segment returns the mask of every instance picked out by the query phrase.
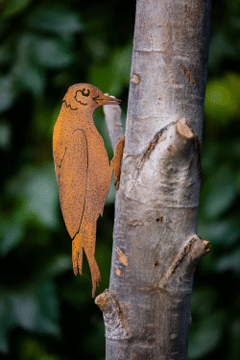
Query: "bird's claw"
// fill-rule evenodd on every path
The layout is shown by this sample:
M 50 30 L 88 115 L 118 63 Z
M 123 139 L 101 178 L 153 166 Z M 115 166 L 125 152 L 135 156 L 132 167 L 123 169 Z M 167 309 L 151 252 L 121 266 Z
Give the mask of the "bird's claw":
M 125 140 L 125 136 L 122 136 L 120 140 L 118 142 L 115 148 L 113 159 L 111 161 L 111 166 L 113 170 L 114 174 L 115 183 L 115 187 L 118 191 L 120 181 L 121 169 L 121 164 L 123 153 L 124 146 Z

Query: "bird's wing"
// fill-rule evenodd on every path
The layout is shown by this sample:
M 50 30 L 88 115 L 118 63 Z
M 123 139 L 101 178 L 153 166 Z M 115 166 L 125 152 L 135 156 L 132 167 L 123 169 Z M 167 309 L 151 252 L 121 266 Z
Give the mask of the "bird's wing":
M 79 230 L 83 218 L 86 195 L 86 189 L 88 169 L 88 156 L 87 139 L 84 130 L 78 129 L 72 133 L 65 150 L 64 156 L 61 163 L 59 183 L 60 199 L 61 208 L 64 220 L 68 231 L 72 239 L 73 239 L 76 234 Z
M 110 187 L 112 175 L 112 170 L 109 164 L 108 154 L 107 153 L 102 136 L 96 130 L 92 131 L 91 136 L 88 132 L 88 145 L 89 167 L 87 185 L 86 203 L 85 214 L 85 218 L 90 222 L 96 221 L 101 213 L 102 216 L 104 207 Z
M 58 184 L 59 184 L 60 172 L 61 164 L 64 157 L 65 152 L 66 148 L 66 138 L 64 134 L 63 127 L 64 121 L 64 115 L 63 117 L 61 113 L 60 114 L 56 123 L 54 127 L 53 136 L 53 154 L 55 167 L 55 171 L 57 179 Z

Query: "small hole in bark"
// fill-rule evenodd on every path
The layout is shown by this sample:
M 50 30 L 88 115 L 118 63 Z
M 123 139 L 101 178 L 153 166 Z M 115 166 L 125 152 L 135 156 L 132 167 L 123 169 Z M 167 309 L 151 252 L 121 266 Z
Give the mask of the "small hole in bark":
M 160 265 L 158 261 L 156 261 L 154 265 L 156 267 L 158 267 Z
M 162 222 L 163 221 L 163 217 L 160 217 L 156 219 L 156 222 Z

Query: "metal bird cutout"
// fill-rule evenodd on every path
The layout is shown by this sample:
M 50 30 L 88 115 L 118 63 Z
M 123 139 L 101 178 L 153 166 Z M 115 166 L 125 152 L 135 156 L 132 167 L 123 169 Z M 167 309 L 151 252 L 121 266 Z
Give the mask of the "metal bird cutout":
M 119 104 L 120 100 L 103 94 L 99 89 L 89 84 L 75 84 L 69 88 L 63 99 L 63 102 L 60 113 L 54 128 L 53 139 L 53 153 L 55 165 L 55 169 L 59 188 L 61 208 L 66 227 L 72 240 L 72 251 L 73 271 L 76 276 L 78 272 L 82 275 L 82 259 L 84 250 L 90 267 L 92 282 L 92 296 L 95 296 L 96 287 L 100 280 L 100 272 L 94 256 L 96 239 L 96 223 L 100 214 L 102 215 L 105 202 L 109 191 L 113 168 L 110 164 L 103 140 L 96 128 L 93 119 L 93 112 L 100 106 L 111 104 Z M 123 138 L 119 143 L 123 144 Z M 116 148 L 120 149 L 118 143 Z M 120 145 L 121 150 L 124 145 Z M 112 163 L 116 164 L 116 160 Z

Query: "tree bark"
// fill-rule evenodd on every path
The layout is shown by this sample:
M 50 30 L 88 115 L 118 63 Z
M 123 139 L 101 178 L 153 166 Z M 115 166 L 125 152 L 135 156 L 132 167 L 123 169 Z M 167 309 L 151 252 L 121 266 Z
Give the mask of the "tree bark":
M 106 360 L 146 360 L 150 359 L 183 360 L 187 359 L 187 348 L 189 328 L 191 321 L 190 304 L 194 271 L 198 260 L 210 250 L 209 243 L 197 236 L 197 218 L 199 203 L 201 168 L 201 146 L 210 28 L 211 4 L 210 0 L 148 0 L 137 0 L 134 40 L 128 109 L 120 186 L 116 195 L 112 261 L 110 287 L 96 298 L 96 302 L 103 311 L 106 331 Z

